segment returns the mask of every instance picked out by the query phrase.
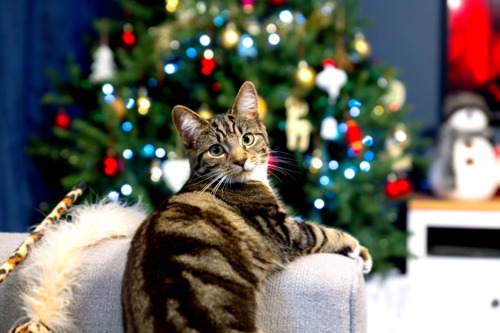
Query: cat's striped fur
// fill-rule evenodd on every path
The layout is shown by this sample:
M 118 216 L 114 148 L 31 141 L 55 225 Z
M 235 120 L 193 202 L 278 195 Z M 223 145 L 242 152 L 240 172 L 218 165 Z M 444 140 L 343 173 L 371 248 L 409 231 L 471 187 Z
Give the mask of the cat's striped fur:
M 361 256 L 365 262 L 365 272 L 371 269 L 371 258 L 366 248 L 360 246 L 355 238 L 339 230 L 324 227 L 308 222 L 300 222 L 286 213 L 267 181 L 266 173 L 269 150 L 267 132 L 257 113 L 257 95 L 253 85 L 248 82 L 242 86 L 232 109 L 225 115 L 218 115 L 208 122 L 184 107 L 175 107 L 173 111 L 174 122 L 183 139 L 191 166 L 191 177 L 179 192 L 159 207 L 141 226 L 132 241 L 124 277 L 122 295 L 125 332 L 232 332 L 261 332 L 256 325 L 259 289 L 263 280 L 273 272 L 283 268 L 286 263 L 304 255 L 320 252 L 338 253 L 355 258 Z

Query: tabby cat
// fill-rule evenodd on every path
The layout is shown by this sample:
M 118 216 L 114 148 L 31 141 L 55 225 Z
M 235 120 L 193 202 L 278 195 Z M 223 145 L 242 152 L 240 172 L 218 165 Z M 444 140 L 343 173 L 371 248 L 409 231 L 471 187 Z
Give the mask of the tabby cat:
M 301 256 L 317 252 L 339 253 L 354 258 L 361 256 L 364 261 L 364 271 L 369 272 L 372 263 L 369 253 L 356 239 L 342 231 L 308 222 L 300 222 L 286 213 L 268 182 L 267 171 L 270 148 L 265 126 L 259 118 L 256 90 L 251 82 L 246 82 L 240 89 L 233 106 L 227 114 L 214 116 L 209 122 L 184 106 L 173 107 L 173 121 L 182 138 L 191 166 L 190 178 L 179 192 L 163 203 L 140 226 L 131 243 L 122 286 L 122 297 L 125 332 L 262 332 L 256 326 L 259 289 L 263 281 L 272 273 L 283 268 L 285 264 Z

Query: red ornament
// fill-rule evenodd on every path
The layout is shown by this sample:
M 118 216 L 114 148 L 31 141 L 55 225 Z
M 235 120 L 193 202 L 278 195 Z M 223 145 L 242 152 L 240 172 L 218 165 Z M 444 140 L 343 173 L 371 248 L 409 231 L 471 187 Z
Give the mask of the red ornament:
M 128 49 L 130 49 L 135 45 L 136 41 L 136 37 L 133 31 L 134 30 L 132 25 L 130 24 L 125 24 L 123 28 L 122 37 L 123 46 Z
M 69 128 L 71 123 L 71 119 L 64 109 L 60 109 L 57 113 L 56 117 L 55 118 L 55 125 L 60 128 L 64 129 L 68 129 Z
M 202 74 L 207 76 L 211 74 L 212 74 L 216 64 L 214 60 L 203 57 L 201 60 L 201 66 L 202 66 L 201 70 Z
M 361 129 L 357 123 L 354 119 L 350 119 L 346 121 L 347 128 L 346 135 L 346 141 L 349 147 L 353 152 L 355 156 L 359 156 L 361 153 L 363 149 Z
M 104 174 L 107 176 L 112 177 L 117 175 L 121 172 L 123 168 L 123 164 L 122 161 L 117 158 L 109 155 L 104 158 L 103 162 Z
M 385 192 L 387 197 L 392 200 L 395 200 L 403 198 L 407 196 L 413 192 L 413 185 L 409 179 L 405 178 L 396 179 L 388 180 L 385 185 Z

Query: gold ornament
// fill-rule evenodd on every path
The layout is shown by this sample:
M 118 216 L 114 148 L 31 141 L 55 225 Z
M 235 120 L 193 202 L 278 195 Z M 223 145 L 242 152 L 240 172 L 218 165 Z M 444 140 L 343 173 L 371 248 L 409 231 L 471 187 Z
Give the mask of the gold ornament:
M 267 113 L 267 104 L 265 100 L 260 96 L 258 96 L 258 112 L 259 110 L 260 119 L 264 119 Z
M 314 87 L 315 86 L 315 82 L 316 72 L 313 68 L 309 66 L 305 60 L 303 60 L 299 62 L 297 70 L 295 72 L 295 79 L 297 84 L 303 88 L 310 89 Z
M 236 47 L 238 43 L 240 38 L 240 34 L 236 27 L 234 23 L 228 23 L 226 27 L 223 31 L 221 35 L 221 41 L 223 48 L 228 49 L 232 49 Z
M 207 120 L 211 119 L 214 115 L 214 112 L 205 104 L 203 104 L 197 111 L 198 114 L 202 117 Z
M 360 58 L 364 60 L 365 59 L 369 57 L 371 53 L 371 47 L 370 45 L 362 33 L 357 33 L 355 36 L 354 40 L 353 45 L 354 50 L 359 54 Z
M 120 120 L 124 118 L 126 114 L 126 109 L 125 104 L 122 98 L 118 97 L 116 97 L 114 101 L 109 104 L 115 115 Z

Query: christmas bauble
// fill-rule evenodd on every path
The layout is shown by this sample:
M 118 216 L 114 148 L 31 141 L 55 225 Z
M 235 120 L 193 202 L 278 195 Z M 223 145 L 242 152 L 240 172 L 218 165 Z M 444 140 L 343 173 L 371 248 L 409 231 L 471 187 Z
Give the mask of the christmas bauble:
M 313 68 L 308 65 L 306 61 L 303 60 L 299 62 L 297 70 L 295 72 L 295 80 L 298 85 L 304 88 L 309 89 L 314 87 L 316 76 L 316 72 Z
M 118 97 L 117 97 L 110 103 L 109 104 L 115 115 L 120 120 L 124 118 L 126 114 L 126 107 L 124 102 L 122 98 Z
M 55 125 L 60 128 L 64 129 L 68 129 L 70 127 L 71 123 L 71 119 L 70 117 L 64 109 L 59 109 L 56 115 L 55 120 Z
M 403 198 L 407 196 L 413 192 L 413 185 L 409 179 L 405 178 L 399 178 L 394 175 L 390 175 L 385 185 L 385 193 L 388 198 L 394 200 Z
M 236 27 L 234 23 L 228 23 L 227 27 L 222 31 L 221 38 L 221 43 L 224 49 L 231 49 L 235 48 L 238 44 L 240 38 L 240 34 Z
M 113 155 L 108 154 L 103 160 L 102 164 L 103 166 L 103 171 L 105 175 L 109 177 L 113 177 L 119 174 L 123 169 L 123 164 L 122 160 L 117 157 Z
M 265 100 L 260 96 L 258 96 L 258 108 L 260 119 L 264 119 L 267 113 L 267 104 Z

